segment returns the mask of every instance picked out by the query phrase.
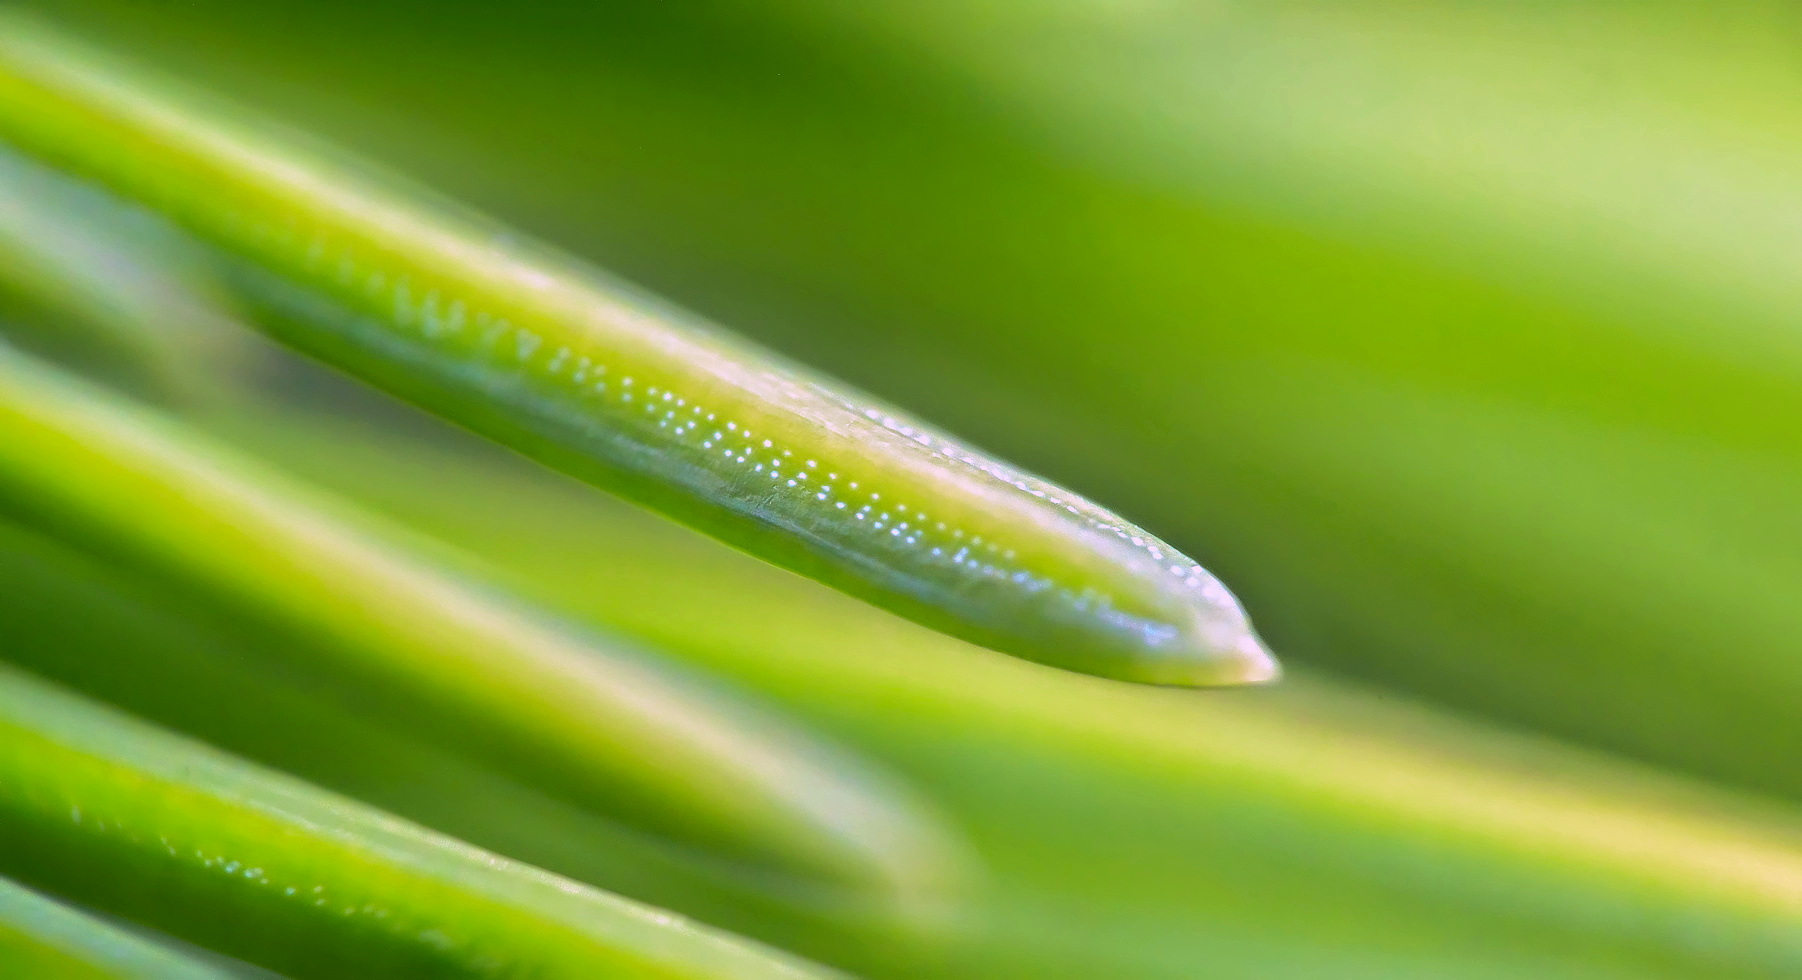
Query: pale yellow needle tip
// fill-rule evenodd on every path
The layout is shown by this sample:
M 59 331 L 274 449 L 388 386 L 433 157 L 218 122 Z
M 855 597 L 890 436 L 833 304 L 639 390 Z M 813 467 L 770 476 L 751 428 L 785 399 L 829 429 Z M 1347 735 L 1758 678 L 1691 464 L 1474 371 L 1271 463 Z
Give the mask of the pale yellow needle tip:
M 1273 683 L 1281 678 L 1282 668 L 1274 654 L 1255 634 L 1247 632 L 1235 651 L 1238 655 L 1235 659 L 1240 671 L 1236 683 L 1249 685 Z
M 1225 687 L 1269 684 L 1281 678 L 1282 670 L 1277 658 L 1246 624 L 1224 632 L 1218 626 L 1195 640 L 1193 645 L 1154 660 L 1148 659 L 1115 676 L 1130 681 L 1176 687 Z

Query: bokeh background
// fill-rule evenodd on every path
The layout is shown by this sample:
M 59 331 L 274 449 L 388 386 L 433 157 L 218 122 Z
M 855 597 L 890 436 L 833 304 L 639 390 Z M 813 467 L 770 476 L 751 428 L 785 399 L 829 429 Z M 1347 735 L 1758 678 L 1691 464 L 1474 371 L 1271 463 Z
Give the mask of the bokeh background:
M 480 209 L 1108 504 L 1204 562 L 1235 588 L 1292 674 L 1272 690 L 1197 693 L 1132 688 L 1015 662 L 925 633 L 556 478 L 315 368 L 245 342 L 228 360 L 241 388 L 229 411 L 192 410 L 195 424 L 407 523 L 452 561 L 604 629 L 631 635 L 856 747 L 913 784 L 966 835 L 988 870 L 975 898 L 932 929 L 772 895 L 288 688 L 238 663 L 243 634 L 35 535 L 6 532 L 0 626 L 24 641 L 3 654 L 152 717 L 494 848 L 868 974 L 892 977 L 1703 977 L 1796 975 L 1794 923 L 1730 918 L 1709 900 L 1711 861 L 1795 861 L 1802 766 L 1802 12 L 1793 3 L 945 0 L 469 3 L 419 0 L 46 0 L 29 5 L 90 38 Z

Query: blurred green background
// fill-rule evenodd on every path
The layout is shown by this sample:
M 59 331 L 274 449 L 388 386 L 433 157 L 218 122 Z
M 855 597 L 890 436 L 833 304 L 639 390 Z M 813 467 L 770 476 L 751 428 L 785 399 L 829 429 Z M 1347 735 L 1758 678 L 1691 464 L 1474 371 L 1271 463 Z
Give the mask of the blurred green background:
M 1799 976 L 1797 922 L 1726 923 L 1679 892 L 1710 887 L 1710 859 L 1657 845 L 1673 812 L 1748 821 L 1780 841 L 1749 861 L 1772 870 L 1774 903 L 1797 906 L 1793 805 L 1802 800 L 1802 149 L 1802 13 L 1790 2 L 1243 2 L 940 0 L 525 3 L 43 0 L 32 5 L 99 41 L 470 203 L 1117 508 L 1217 571 L 1239 594 L 1296 679 L 1270 692 L 1144 691 L 1019 664 L 905 626 L 549 477 L 315 370 L 265 353 L 251 366 L 263 404 L 194 416 L 217 433 L 401 518 L 522 592 L 663 646 L 797 711 L 913 779 L 966 831 L 992 871 L 992 895 L 931 939 L 827 908 L 795 908 L 525 794 L 404 739 L 354 760 L 300 737 L 320 705 L 207 712 L 101 669 L 80 683 L 128 706 L 495 848 L 868 972 L 893 977 Z M 230 646 L 229 629 L 189 617 L 50 543 L 20 536 L 0 560 L 12 636 L 37 635 L 51 674 L 130 633 L 174 651 Z M 1591 797 L 1652 801 L 1584 824 Z M 238 689 L 222 652 L 191 675 Z

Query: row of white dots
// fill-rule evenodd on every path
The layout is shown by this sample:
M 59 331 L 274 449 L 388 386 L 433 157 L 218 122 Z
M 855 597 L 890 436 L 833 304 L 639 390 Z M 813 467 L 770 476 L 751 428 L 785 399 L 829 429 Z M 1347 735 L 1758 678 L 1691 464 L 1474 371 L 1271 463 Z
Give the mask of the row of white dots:
M 730 421 L 716 428 L 717 416 L 672 391 L 653 386 L 644 390 L 644 416 L 654 419 L 657 427 L 685 440 L 708 428 L 699 445 L 705 451 L 719 450 L 721 459 L 746 466 L 787 488 L 810 491 L 812 498 L 867 524 L 871 531 L 908 547 L 918 546 L 931 530 L 949 538 L 943 543 L 928 544 L 926 554 L 987 578 L 1005 578 L 1036 592 L 1055 586 L 1051 579 L 975 558 L 977 550 L 1010 562 L 1017 553 L 975 536 L 941 522 L 931 522 L 924 511 L 913 510 L 914 520 L 895 520 L 911 513 L 906 506 L 877 511 L 880 493 L 867 494 L 868 501 L 852 511 L 837 473 L 828 473 L 825 483 L 818 482 L 816 459 L 783 473 L 782 462 L 792 458 L 792 450 L 778 449 L 772 439 L 760 440 L 770 459 L 760 459 L 752 432 Z M 462 299 L 445 300 L 436 289 L 417 295 L 404 276 L 391 282 L 379 269 L 364 277 L 361 285 L 375 299 L 387 294 L 393 321 L 433 339 L 475 330 L 480 350 L 509 353 L 516 364 L 527 365 L 544 345 L 540 336 L 488 312 L 469 308 Z M 1063 498 L 986 459 L 873 410 L 864 410 L 865 416 L 925 446 L 941 458 L 971 466 L 1148 550 L 1154 559 L 1165 557 L 1155 544 L 1096 517 Z M 562 346 L 550 352 L 541 370 L 575 385 L 579 393 L 588 397 L 608 395 L 607 367 Z M 338 257 L 336 273 L 341 286 L 356 287 L 359 265 L 348 249 Z M 312 242 L 307 253 L 310 264 L 319 269 L 327 264 L 328 244 L 322 236 Z M 1062 590 L 1078 609 L 1108 606 L 1106 598 Z M 620 377 L 612 394 L 622 405 L 634 402 L 634 378 Z M 848 491 L 858 491 L 858 482 L 850 481 Z M 1188 570 L 1172 567 L 1173 574 L 1186 574 Z M 511 334 L 511 350 L 504 344 Z
M 949 442 L 877 410 L 867 408 L 862 410 L 863 415 L 888 430 L 916 442 L 937 457 L 973 468 L 1081 519 L 1093 529 L 1110 535 L 1145 553 L 1175 577 L 1192 587 L 1209 588 L 1216 583 L 1200 566 L 1164 549 L 1156 539 L 1150 538 L 1137 528 L 1113 520 L 1084 501 L 1065 499 L 1048 486 L 983 456 L 964 450 Z

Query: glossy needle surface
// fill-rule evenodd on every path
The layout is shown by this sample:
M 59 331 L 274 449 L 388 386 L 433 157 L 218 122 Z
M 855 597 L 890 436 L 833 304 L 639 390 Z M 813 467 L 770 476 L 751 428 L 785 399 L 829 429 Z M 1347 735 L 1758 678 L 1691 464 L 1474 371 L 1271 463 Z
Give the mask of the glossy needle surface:
M 557 798 L 723 854 L 889 899 L 936 889 L 955 876 L 953 850 L 933 820 L 901 789 L 854 758 L 703 686 L 680 682 L 626 648 L 549 623 L 383 540 L 393 537 L 379 523 L 194 437 L 140 405 L 119 399 L 0 344 L 0 507 L 187 597 L 301 640 L 294 653 L 259 643 L 246 644 L 245 656 L 283 663 L 341 699 L 479 759 Z
M 119 74 L 21 17 L 0 21 L 0 139 L 163 213 L 227 256 L 245 293 L 265 309 L 264 325 L 287 343 L 571 474 L 645 503 L 745 550 L 930 626 L 1017 656 L 1105 676 L 1168 684 L 1228 684 L 1270 680 L 1278 670 L 1233 596 L 1207 570 L 1139 527 L 1063 488 L 1033 477 L 897 412 L 608 280 L 581 264 L 362 177 Z

